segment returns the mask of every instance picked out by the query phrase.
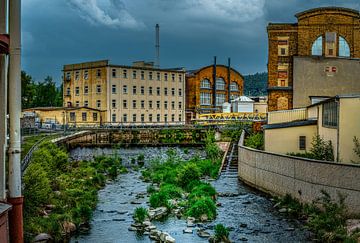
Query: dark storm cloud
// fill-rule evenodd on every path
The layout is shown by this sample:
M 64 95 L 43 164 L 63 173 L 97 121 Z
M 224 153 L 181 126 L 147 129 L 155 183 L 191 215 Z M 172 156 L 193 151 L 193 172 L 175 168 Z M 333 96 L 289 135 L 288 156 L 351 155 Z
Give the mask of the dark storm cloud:
M 160 23 L 161 33 L 161 66 L 166 67 L 185 66 L 188 70 L 211 64 L 213 56 L 218 56 L 219 63 L 226 63 L 227 57 L 231 57 L 233 66 L 243 74 L 261 71 L 266 71 L 267 53 L 267 41 L 266 26 L 268 22 L 295 22 L 295 13 L 314 7 L 334 5 L 334 1 L 272 0 L 141 0 L 23 0 L 23 68 L 38 80 L 42 79 L 47 75 L 53 76 L 55 80 L 60 81 L 63 64 L 103 59 L 110 59 L 113 64 L 129 64 L 136 60 L 154 60 L 154 27 L 156 23 Z M 358 0 L 344 1 L 337 0 L 335 5 L 359 9 Z

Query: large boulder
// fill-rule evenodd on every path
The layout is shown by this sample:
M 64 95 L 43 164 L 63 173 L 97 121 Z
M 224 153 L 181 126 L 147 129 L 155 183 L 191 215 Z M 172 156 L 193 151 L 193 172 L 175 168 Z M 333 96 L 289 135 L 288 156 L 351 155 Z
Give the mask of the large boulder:
M 48 234 L 44 233 L 42 233 L 38 234 L 34 239 L 33 242 L 42 243 L 44 243 L 52 241 L 52 237 Z

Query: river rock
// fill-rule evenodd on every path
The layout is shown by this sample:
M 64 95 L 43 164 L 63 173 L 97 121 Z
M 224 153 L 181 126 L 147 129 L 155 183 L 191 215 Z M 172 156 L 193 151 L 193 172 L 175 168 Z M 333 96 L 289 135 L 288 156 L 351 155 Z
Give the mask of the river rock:
M 211 236 L 210 233 L 207 232 L 203 230 L 198 230 L 197 233 L 198 236 L 202 238 L 209 238 Z
M 162 242 L 166 242 L 166 237 L 170 235 L 169 234 L 165 232 L 163 232 L 159 235 L 161 236 L 159 237 Z
M 76 225 L 74 223 L 67 221 L 66 220 L 63 224 L 63 228 L 65 233 L 68 234 L 72 232 L 76 231 Z
M 286 208 L 282 208 L 277 211 L 280 213 L 286 213 L 287 211 L 287 209 Z
M 134 204 L 138 205 L 142 203 L 141 202 L 135 201 L 131 201 L 130 204 Z
M 358 219 L 349 219 L 347 220 L 346 221 L 346 227 L 348 234 L 350 234 L 357 230 L 360 230 L 360 220 Z
M 47 242 L 52 241 L 52 237 L 48 234 L 44 233 L 40 233 L 42 234 L 38 234 L 34 239 L 34 242 L 42 243 L 46 243 Z
M 246 228 L 247 226 L 247 224 L 245 223 L 241 223 L 240 226 L 242 228 Z
M 194 222 L 190 221 L 187 222 L 187 227 L 195 227 L 196 225 Z
M 136 228 L 132 226 L 131 226 L 127 229 L 130 231 L 137 231 L 137 228 Z
M 160 208 L 153 209 L 148 211 L 148 212 L 150 219 L 156 219 L 161 218 L 167 215 L 168 211 L 166 207 L 158 207 Z
M 200 221 L 203 222 L 209 221 L 208 220 L 208 216 L 206 214 L 202 214 L 200 217 Z
M 168 243 L 175 243 L 176 242 L 174 238 L 169 235 L 165 237 L 165 242 Z
M 189 228 L 187 228 L 183 230 L 184 235 L 185 233 L 190 234 L 194 233 L 193 232 L 193 229 Z
M 143 225 L 147 227 L 152 225 L 153 224 L 149 221 L 147 220 L 143 222 Z

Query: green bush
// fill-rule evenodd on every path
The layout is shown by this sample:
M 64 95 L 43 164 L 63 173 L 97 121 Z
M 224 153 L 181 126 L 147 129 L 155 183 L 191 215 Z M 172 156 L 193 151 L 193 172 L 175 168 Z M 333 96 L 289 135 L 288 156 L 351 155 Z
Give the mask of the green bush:
M 196 165 L 192 163 L 188 163 L 180 169 L 178 173 L 177 180 L 178 183 L 181 187 L 186 189 L 189 184 L 193 181 L 198 181 L 200 178 L 201 174 L 200 170 Z
M 149 185 L 147 188 L 147 193 L 151 194 L 155 192 L 156 192 L 156 190 L 154 186 L 153 185 Z
M 44 169 L 40 164 L 34 163 L 29 166 L 24 176 L 23 180 L 24 186 L 25 184 L 24 196 L 26 200 L 24 204 L 25 208 L 25 213 L 33 213 L 38 211 L 39 207 L 49 203 L 51 199 L 51 195 L 52 189 L 51 191 L 50 182 L 47 173 Z
M 215 219 L 216 215 L 216 206 L 213 200 L 209 197 L 202 197 L 192 203 L 186 213 L 189 216 L 194 217 L 197 219 L 199 219 L 203 214 L 207 215 L 208 219 L 213 220 L 211 219 Z
M 170 199 L 169 195 L 164 192 L 160 192 L 154 193 L 150 196 L 149 203 L 150 201 L 150 206 L 154 208 L 161 207 L 163 206 L 169 208 L 170 206 L 168 202 Z
M 230 232 L 229 229 L 222 224 L 218 224 L 216 225 L 215 225 L 214 229 L 215 233 L 215 237 L 217 241 L 228 241 L 229 233 Z
M 334 161 L 334 155 L 332 143 L 329 139 L 329 141 L 326 141 L 318 135 L 315 135 L 312 142 L 312 147 L 310 150 L 314 157 L 314 159 L 321 160 L 330 161 Z
M 165 184 L 160 187 L 160 191 L 158 192 L 161 192 L 167 195 L 168 195 L 168 197 L 172 199 L 177 198 L 181 198 L 183 192 L 181 188 L 176 186 L 172 184 Z
M 148 212 L 146 208 L 141 207 L 137 207 L 134 211 L 134 217 L 133 215 L 134 220 L 138 223 L 140 223 L 144 222 L 147 216 L 148 216 Z
M 245 141 L 245 146 L 256 149 L 261 150 L 265 149 L 264 148 L 264 138 L 263 133 L 259 133 L 261 132 L 250 135 Z
M 204 196 L 215 198 L 216 194 L 216 192 L 215 188 L 208 183 L 200 182 L 198 185 L 193 188 L 189 196 L 189 200 L 194 200 L 198 198 L 200 198 Z

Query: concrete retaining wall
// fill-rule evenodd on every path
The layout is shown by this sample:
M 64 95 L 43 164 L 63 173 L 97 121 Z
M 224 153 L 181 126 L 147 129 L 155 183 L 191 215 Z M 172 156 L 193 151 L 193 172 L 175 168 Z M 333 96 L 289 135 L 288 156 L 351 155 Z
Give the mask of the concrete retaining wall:
M 346 196 L 345 202 L 348 208 L 350 214 L 360 214 L 360 166 L 327 162 L 282 155 L 262 151 L 249 148 L 243 145 L 244 139 L 244 131 L 239 142 L 239 161 L 238 174 L 241 180 L 250 185 L 260 190 L 271 194 L 280 195 L 290 194 L 301 201 L 306 202 L 312 202 L 322 195 L 320 191 L 324 190 L 330 194 L 332 198 L 337 199 L 338 193 Z

